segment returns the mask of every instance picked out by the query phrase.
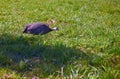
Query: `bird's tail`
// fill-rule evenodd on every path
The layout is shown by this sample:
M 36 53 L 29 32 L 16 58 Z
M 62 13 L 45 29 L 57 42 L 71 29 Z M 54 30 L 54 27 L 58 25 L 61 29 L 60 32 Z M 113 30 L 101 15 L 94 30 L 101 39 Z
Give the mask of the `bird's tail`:
M 27 24 L 23 32 L 23 33 L 27 33 L 27 29 L 31 26 L 31 24 Z
M 24 29 L 23 33 L 26 33 L 27 29 L 26 27 L 25 30 Z

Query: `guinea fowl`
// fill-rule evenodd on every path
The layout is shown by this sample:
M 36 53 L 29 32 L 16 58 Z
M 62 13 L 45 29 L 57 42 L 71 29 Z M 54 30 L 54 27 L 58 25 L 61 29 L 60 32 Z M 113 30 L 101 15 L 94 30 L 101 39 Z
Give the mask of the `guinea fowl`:
M 32 34 L 37 35 L 42 35 L 48 33 L 52 31 L 58 30 L 58 28 L 57 27 L 51 28 L 50 29 L 49 25 L 42 23 L 34 23 L 30 24 L 27 24 L 23 32 L 24 33 Z

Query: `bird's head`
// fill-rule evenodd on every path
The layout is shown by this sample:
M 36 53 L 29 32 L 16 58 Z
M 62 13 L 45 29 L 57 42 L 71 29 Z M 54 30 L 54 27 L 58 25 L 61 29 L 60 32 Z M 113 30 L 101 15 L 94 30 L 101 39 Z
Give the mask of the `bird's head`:
M 59 30 L 58 27 L 55 27 L 51 29 L 54 31 Z

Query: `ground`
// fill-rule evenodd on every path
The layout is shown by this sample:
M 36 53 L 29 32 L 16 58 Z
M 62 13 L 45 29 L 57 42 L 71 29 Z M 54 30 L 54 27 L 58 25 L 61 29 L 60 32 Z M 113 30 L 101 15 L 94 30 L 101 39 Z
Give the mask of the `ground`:
M 1 6 L 0 13 L 0 78 L 21 79 L 26 79 L 24 78 L 30 79 L 34 77 L 56 79 L 65 79 L 69 78 L 74 79 L 118 79 L 120 78 L 120 20 L 120 0 L 58 0 L 28 0 L 30 1 L 24 0 L 0 0 L 0 8 Z M 22 33 L 25 27 L 25 25 L 34 22 L 53 22 L 52 27 L 58 26 L 59 31 L 54 31 L 45 35 L 40 36 L 27 34 Z

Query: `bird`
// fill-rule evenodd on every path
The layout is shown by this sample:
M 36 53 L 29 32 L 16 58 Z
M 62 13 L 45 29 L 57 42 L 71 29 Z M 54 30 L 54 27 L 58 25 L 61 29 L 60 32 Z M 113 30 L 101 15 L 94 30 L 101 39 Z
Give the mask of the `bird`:
M 49 32 L 58 30 L 58 27 L 50 28 L 48 24 L 43 23 L 39 22 L 35 22 L 35 23 L 28 24 L 26 25 L 24 30 L 23 33 L 31 34 L 36 35 L 43 35 L 49 33 Z

